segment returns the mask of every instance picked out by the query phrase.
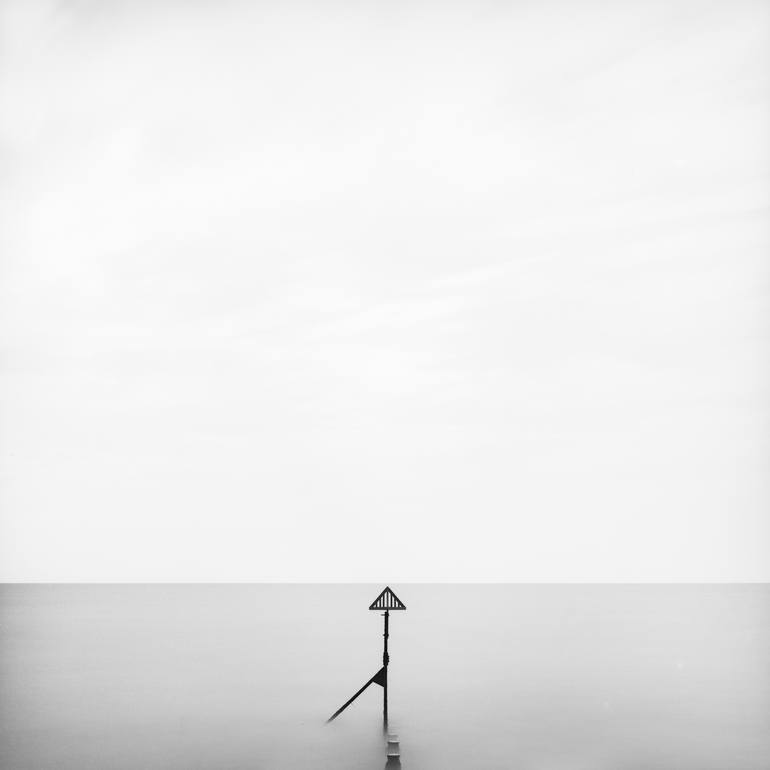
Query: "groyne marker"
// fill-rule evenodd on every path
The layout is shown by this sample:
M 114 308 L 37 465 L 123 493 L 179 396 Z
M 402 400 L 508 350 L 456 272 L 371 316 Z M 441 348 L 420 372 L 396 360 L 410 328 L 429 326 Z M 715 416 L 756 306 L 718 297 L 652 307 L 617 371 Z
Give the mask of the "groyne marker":
M 384 641 L 382 663 L 382 668 L 369 680 L 327 720 L 327 723 L 332 721 L 352 703 L 373 683 L 383 687 L 383 731 L 387 733 L 388 723 L 388 675 L 389 656 L 388 649 L 389 627 L 389 612 L 397 610 L 406 610 L 406 606 L 387 585 L 384 589 L 369 607 L 369 610 L 384 610 L 384 631 L 383 635 Z

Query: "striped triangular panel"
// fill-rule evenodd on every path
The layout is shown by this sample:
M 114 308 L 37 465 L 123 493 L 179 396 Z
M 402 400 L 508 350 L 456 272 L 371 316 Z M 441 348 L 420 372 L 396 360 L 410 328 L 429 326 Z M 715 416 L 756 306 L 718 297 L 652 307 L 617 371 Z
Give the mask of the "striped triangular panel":
M 406 606 L 401 601 L 393 592 L 389 587 L 386 587 L 369 607 L 370 610 L 406 610 Z

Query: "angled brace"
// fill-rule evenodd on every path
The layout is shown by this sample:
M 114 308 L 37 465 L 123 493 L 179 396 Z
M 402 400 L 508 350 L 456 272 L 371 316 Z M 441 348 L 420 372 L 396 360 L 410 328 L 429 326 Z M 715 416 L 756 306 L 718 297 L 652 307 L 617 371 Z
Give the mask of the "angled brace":
M 345 703 L 327 720 L 327 724 L 332 721 L 341 713 L 357 698 L 366 690 L 368 686 L 374 683 L 384 687 L 386 674 L 385 668 L 383 667 L 369 680 Z

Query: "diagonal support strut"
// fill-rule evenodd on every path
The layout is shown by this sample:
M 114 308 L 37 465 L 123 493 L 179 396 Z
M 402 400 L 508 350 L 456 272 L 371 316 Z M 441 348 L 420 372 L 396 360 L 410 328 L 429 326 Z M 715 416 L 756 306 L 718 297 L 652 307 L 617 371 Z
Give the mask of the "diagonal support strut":
M 332 721 L 352 703 L 373 683 L 385 687 L 386 678 L 386 671 L 384 666 L 369 680 L 345 703 L 327 720 L 327 724 Z

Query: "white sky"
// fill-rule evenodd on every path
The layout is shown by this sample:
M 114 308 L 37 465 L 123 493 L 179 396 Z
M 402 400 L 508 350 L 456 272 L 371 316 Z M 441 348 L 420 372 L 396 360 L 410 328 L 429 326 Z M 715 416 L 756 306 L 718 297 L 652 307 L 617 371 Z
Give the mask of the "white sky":
M 0 580 L 598 580 L 770 580 L 768 333 L 770 329 L 770 4 L 766 2 L 256 3 L 42 3 L 20 0 L 0 5 Z

